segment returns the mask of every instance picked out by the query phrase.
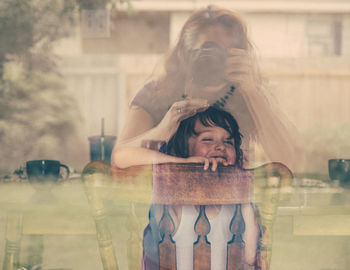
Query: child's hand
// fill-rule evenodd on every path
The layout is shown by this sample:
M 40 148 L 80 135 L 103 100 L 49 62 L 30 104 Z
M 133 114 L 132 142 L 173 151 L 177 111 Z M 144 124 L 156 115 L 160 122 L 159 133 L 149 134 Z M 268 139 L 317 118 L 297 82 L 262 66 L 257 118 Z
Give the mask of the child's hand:
M 212 171 L 216 171 L 218 164 L 221 164 L 225 166 L 231 165 L 223 158 L 209 158 L 198 156 L 191 156 L 193 157 L 186 158 L 185 161 L 187 163 L 204 163 L 204 170 L 208 170 L 211 164 L 211 169 Z

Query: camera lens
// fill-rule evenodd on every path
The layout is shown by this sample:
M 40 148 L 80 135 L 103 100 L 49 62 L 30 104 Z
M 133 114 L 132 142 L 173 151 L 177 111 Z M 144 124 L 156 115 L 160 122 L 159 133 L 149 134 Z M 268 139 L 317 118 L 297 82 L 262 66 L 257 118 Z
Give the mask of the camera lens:
M 193 81 L 195 84 L 203 86 L 214 86 L 219 84 L 223 82 L 225 78 L 225 64 L 227 56 L 227 52 L 219 46 L 214 42 L 205 42 L 199 49 L 192 52 L 190 60 L 190 69 Z

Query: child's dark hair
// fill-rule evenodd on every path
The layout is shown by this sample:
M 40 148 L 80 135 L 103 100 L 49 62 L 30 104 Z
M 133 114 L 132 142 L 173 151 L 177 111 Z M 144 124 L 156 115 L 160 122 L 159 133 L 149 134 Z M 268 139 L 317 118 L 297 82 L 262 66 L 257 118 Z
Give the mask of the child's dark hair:
M 198 135 L 195 130 L 195 124 L 198 119 L 205 126 L 216 126 L 220 127 L 224 129 L 231 135 L 234 140 L 234 145 L 236 156 L 235 165 L 236 165 L 242 168 L 243 164 L 243 153 L 241 149 L 242 138 L 242 134 L 240 133 L 238 124 L 234 117 L 229 113 L 223 110 L 216 107 L 210 106 L 207 110 L 197 113 L 193 116 L 186 119 L 181 122 L 177 130 L 177 131 L 169 141 L 166 146 L 165 152 L 170 155 L 186 158 L 189 157 L 189 152 L 188 141 L 190 137 L 194 135 Z

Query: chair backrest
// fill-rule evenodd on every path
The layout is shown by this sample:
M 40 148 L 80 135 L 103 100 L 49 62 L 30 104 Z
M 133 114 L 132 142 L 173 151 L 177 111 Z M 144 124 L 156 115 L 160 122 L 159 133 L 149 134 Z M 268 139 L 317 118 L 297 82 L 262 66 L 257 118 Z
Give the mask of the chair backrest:
M 280 163 L 270 163 L 251 170 L 240 170 L 232 166 L 220 167 L 215 172 L 204 171 L 201 164 L 165 164 L 149 166 L 138 166 L 123 170 L 111 168 L 106 163 L 92 162 L 86 166 L 83 172 L 83 177 L 92 211 L 96 224 L 97 234 L 102 262 L 105 269 L 117 269 L 118 264 L 116 259 L 110 231 L 105 220 L 105 211 L 103 201 L 108 198 L 123 202 L 127 201 L 131 203 L 128 226 L 137 230 L 142 230 L 135 214 L 135 203 L 163 205 L 163 212 L 158 224 L 160 233 L 159 250 L 159 261 L 160 269 L 176 269 L 176 253 L 175 244 L 172 238 L 174 230 L 173 218 L 169 210 L 170 205 L 200 205 L 200 209 L 194 230 L 198 237 L 193 247 L 194 253 L 194 269 L 210 269 L 210 246 L 206 237 L 210 230 L 210 224 L 205 212 L 206 205 L 221 204 L 238 204 L 250 202 L 256 202 L 260 209 L 262 233 L 255 269 L 268 269 L 269 262 L 271 257 L 272 235 L 272 228 L 282 188 L 291 184 L 292 174 L 288 168 Z M 227 245 L 227 269 L 242 269 L 243 265 L 242 240 L 242 233 L 241 216 L 236 213 L 232 218 L 229 228 L 233 235 L 232 239 Z M 141 257 L 142 258 L 140 233 L 131 230 L 128 245 L 129 269 L 140 269 Z

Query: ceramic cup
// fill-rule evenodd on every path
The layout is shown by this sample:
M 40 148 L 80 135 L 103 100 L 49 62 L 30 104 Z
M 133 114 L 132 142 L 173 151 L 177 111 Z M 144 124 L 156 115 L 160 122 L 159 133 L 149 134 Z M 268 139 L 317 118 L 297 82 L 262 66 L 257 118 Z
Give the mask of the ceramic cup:
M 328 165 L 329 175 L 331 180 L 339 180 L 340 185 L 343 186 L 349 186 L 350 182 L 350 159 L 331 159 L 329 160 L 328 161 Z
M 26 162 L 26 172 L 29 182 L 33 183 L 33 182 L 37 183 L 56 182 L 60 179 L 66 180 L 69 176 L 69 168 L 65 164 L 61 164 L 59 161 L 55 160 L 31 160 Z M 64 177 L 61 176 L 61 168 L 63 168 L 67 171 Z

